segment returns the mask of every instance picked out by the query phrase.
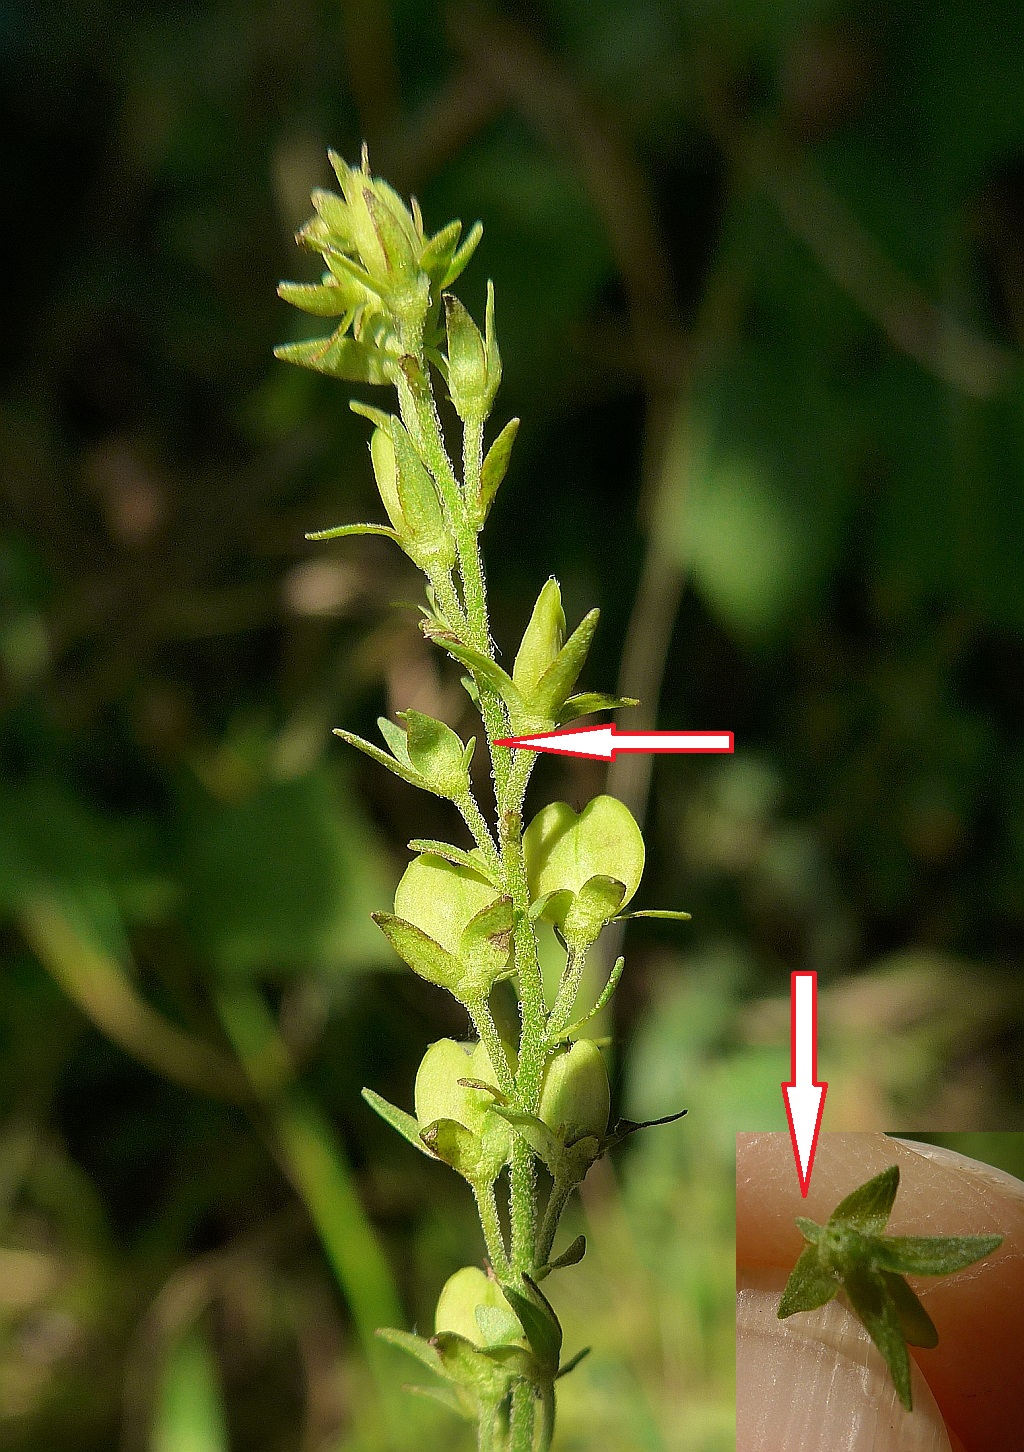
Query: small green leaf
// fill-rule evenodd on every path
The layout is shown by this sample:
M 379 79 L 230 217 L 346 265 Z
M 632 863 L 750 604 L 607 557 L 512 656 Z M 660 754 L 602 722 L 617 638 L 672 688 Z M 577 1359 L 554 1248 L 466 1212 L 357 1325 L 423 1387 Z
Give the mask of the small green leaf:
M 387 717 L 378 717 L 377 724 L 383 737 L 397 760 L 412 771 L 412 765 L 408 750 L 407 732 Z
M 911 1372 L 909 1355 L 895 1304 L 880 1272 L 861 1266 L 850 1266 L 843 1278 L 843 1285 L 850 1304 L 887 1364 L 900 1401 L 907 1411 L 912 1411 Z
M 495 1102 L 492 1106 L 492 1112 L 507 1122 L 531 1148 L 552 1172 L 560 1162 L 562 1155 L 562 1146 L 547 1125 L 534 1116 Z
M 391 914 L 376 912 L 371 915 L 398 954 L 418 976 L 435 985 L 446 989 L 458 998 L 464 972 L 462 965 L 437 942 L 415 925 Z
M 981 1236 L 923 1237 L 881 1237 L 872 1244 L 875 1263 L 882 1269 L 897 1273 L 930 1276 L 945 1276 L 965 1268 L 989 1255 L 1002 1244 L 1003 1237 L 999 1235 Z
M 407 845 L 410 850 L 418 854 L 436 856 L 454 865 L 463 867 L 477 875 L 484 876 L 491 881 L 481 854 L 475 848 L 472 853 L 447 843 L 429 839 L 413 839 Z
M 471 1183 L 478 1178 L 481 1154 L 481 1144 L 479 1138 L 461 1124 L 449 1119 L 440 1119 L 426 1126 L 421 1132 L 423 1142 L 435 1154 Z
M 513 667 L 512 680 L 530 710 L 532 698 L 542 677 L 556 659 L 564 644 L 566 624 L 558 581 L 551 576 L 541 589 L 522 639 Z
M 427 786 L 437 795 L 452 800 L 462 798 L 469 789 L 469 780 L 464 760 L 465 746 L 460 737 L 446 724 L 420 712 L 411 709 L 401 713 L 407 727 L 407 746 L 410 761 Z
M 448 288 L 461 275 L 476 249 L 483 235 L 483 228 L 481 222 L 475 222 L 461 245 L 454 253 L 440 284 L 442 289 Z
M 624 971 L 625 959 L 621 955 L 614 964 L 608 979 L 593 1007 L 584 1015 L 567 1028 L 561 1031 L 550 1042 L 554 1043 L 567 1039 L 575 1038 L 579 1031 L 588 1021 L 599 1013 L 610 1000 Z
M 565 643 L 555 660 L 545 672 L 530 699 L 529 709 L 553 721 L 565 704 L 586 660 L 600 616 L 599 610 L 595 609 L 589 613 Z
M 677 1122 L 688 1114 L 688 1109 L 682 1110 L 650 1121 L 636 1122 L 619 1118 L 611 1132 L 602 1139 L 599 1151 L 601 1155 L 605 1154 L 634 1133 L 648 1128 L 661 1126 Z
M 802 1216 L 795 1223 L 809 1243 L 788 1280 L 778 1311 L 780 1318 L 824 1304 L 842 1284 L 850 1304 L 888 1365 L 900 1401 L 909 1412 L 912 1408 L 910 1370 L 907 1343 L 930 1348 L 938 1343 L 938 1333 L 920 1300 L 902 1274 L 945 1275 L 961 1270 L 993 1252 L 1003 1242 L 1000 1235 L 937 1237 L 889 1237 L 882 1234 L 892 1211 L 901 1173 L 895 1164 L 844 1197 L 824 1227 Z
M 335 728 L 333 733 L 411 785 L 422 787 L 423 783 L 415 772 L 401 760 L 397 760 L 376 746 L 355 734 L 340 728 Z
M 930 1349 L 938 1344 L 938 1331 L 920 1300 L 902 1276 L 883 1270 L 882 1277 L 894 1304 L 904 1337 L 909 1344 Z
M 463 930 L 459 947 L 459 956 L 478 983 L 481 993 L 485 995 L 493 984 L 510 966 L 511 935 L 513 920 L 513 906 L 511 897 L 501 896 L 496 898 L 473 917 Z
M 472 672 L 475 678 L 497 692 L 512 711 L 523 712 L 523 702 L 510 677 L 499 665 L 481 652 L 467 645 L 449 632 L 432 635 L 453 658 Z
M 795 1313 L 813 1310 L 830 1302 L 842 1287 L 838 1276 L 823 1266 L 817 1249 L 813 1244 L 804 1249 L 788 1279 L 777 1313 L 779 1319 L 784 1319 Z
M 483 337 L 468 311 L 458 298 L 445 292 L 444 301 L 448 353 L 448 385 L 451 399 L 460 419 L 481 423 L 489 411 L 491 401 L 488 397 L 486 360 Z
M 618 915 L 614 921 L 624 921 L 636 919 L 649 919 L 679 921 L 692 921 L 692 915 L 685 911 L 673 910 L 655 910 L 641 910 Z
M 282 299 L 303 311 L 317 316 L 336 317 L 345 315 L 358 300 L 353 289 L 335 279 L 332 273 L 327 271 L 321 284 L 303 284 L 291 282 L 280 282 L 277 291 Z
M 432 237 L 424 246 L 420 255 L 420 266 L 431 278 L 438 290 L 443 286 L 462 231 L 462 223 L 456 220 L 451 222 Z
M 587 1246 L 586 1237 L 581 1234 L 575 1238 L 567 1248 L 556 1258 L 549 1262 L 545 1272 L 550 1272 L 558 1269 L 567 1268 L 579 1263 L 584 1257 Z
M 466 1403 L 460 1400 L 459 1391 L 456 1387 L 449 1385 L 422 1386 L 414 1384 L 406 1384 L 403 1389 L 413 1394 L 435 1401 L 467 1422 L 477 1422 L 477 1409 L 468 1397 Z
M 421 1139 L 419 1122 L 411 1115 L 392 1104 L 374 1091 L 365 1087 L 361 1091 L 364 1101 L 387 1123 L 411 1144 L 423 1153 L 428 1153 Z
M 349 399 L 349 409 L 359 416 L 364 417 L 386 433 L 390 434 L 392 428 L 395 422 L 394 416 L 373 406 L 356 399 Z
M 513 417 L 498 434 L 488 449 L 481 468 L 477 522 L 481 526 L 485 522 L 496 494 L 507 473 L 513 448 L 520 424 L 519 418 Z
M 899 1165 L 893 1165 L 858 1188 L 842 1200 L 832 1213 L 829 1224 L 841 1221 L 867 1235 L 879 1235 L 883 1231 L 891 1213 L 900 1180 Z
M 567 1375 L 576 1368 L 591 1351 L 591 1347 L 584 1347 L 566 1362 L 562 1365 L 556 1374 L 556 1379 L 559 1379 Z
M 389 362 L 376 350 L 347 336 L 339 329 L 328 337 L 278 346 L 274 350 L 275 357 L 345 381 L 378 385 L 389 382 Z
M 584 951 L 595 941 L 604 925 L 613 920 L 622 904 L 626 891 L 626 885 L 612 876 L 597 874 L 587 880 L 573 899 L 561 925 L 563 935 L 567 943 L 578 951 Z
M 392 527 L 368 523 L 358 523 L 349 525 L 337 526 L 315 531 L 307 532 L 304 537 L 310 541 L 322 541 L 355 535 L 377 535 L 389 538 L 396 543 L 400 543 L 399 536 Z
M 444 1374 L 441 1359 L 436 1348 L 427 1340 L 414 1334 L 397 1329 L 385 1327 L 377 1330 L 376 1335 L 384 1341 L 401 1349 L 430 1369 L 440 1375 Z
M 525 1331 L 528 1342 L 542 1368 L 552 1375 L 557 1371 L 562 1343 L 562 1328 L 550 1304 L 537 1285 L 528 1275 L 524 1274 L 525 1291 L 511 1285 L 503 1284 L 502 1289 L 506 1298 L 514 1310 Z
M 429 573 L 435 570 L 448 571 L 454 565 L 456 552 L 454 540 L 446 523 L 435 483 L 420 459 L 406 430 L 398 420 L 393 420 L 390 437 L 391 449 L 397 474 L 397 489 L 405 531 L 402 543 L 414 562 Z M 375 441 L 383 436 L 379 430 L 374 437 Z
M 583 692 L 569 697 L 558 713 L 556 719 L 557 725 L 565 724 L 580 717 L 604 711 L 635 707 L 641 704 L 637 698 L 622 697 L 600 692 Z

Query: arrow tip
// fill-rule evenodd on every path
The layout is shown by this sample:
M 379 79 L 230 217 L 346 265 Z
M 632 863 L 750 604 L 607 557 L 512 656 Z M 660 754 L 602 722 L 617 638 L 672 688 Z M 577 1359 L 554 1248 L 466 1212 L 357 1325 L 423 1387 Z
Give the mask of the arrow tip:
M 496 738 L 494 744 L 498 746 L 589 759 L 612 760 L 613 751 L 614 725 L 602 725 L 541 733 L 534 735 Z
M 782 1083 L 782 1089 L 801 1194 L 805 1199 L 808 1194 L 828 1085 L 825 1081 L 820 1084 Z

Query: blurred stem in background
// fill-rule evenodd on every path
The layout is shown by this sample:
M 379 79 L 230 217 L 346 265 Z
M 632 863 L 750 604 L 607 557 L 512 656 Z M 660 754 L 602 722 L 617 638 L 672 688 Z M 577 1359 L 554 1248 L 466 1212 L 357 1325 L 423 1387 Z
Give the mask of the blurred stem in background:
M 253 988 L 224 989 L 217 991 L 217 1009 L 258 1102 L 266 1113 L 271 1140 L 283 1169 L 309 1213 L 352 1316 L 363 1349 L 376 1380 L 382 1412 L 393 1431 L 399 1417 L 391 1354 L 375 1335 L 376 1328 L 403 1319 L 400 1301 L 386 1258 L 355 1189 L 351 1170 L 342 1146 L 321 1107 L 296 1083 L 286 1047 L 261 992 Z

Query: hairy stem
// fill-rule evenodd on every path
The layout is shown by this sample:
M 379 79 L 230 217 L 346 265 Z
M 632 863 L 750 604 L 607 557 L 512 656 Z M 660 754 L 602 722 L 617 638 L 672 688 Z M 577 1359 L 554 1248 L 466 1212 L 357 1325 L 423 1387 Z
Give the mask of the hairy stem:
M 487 862 L 489 870 L 500 880 L 501 866 L 498 851 L 487 823 L 472 793 L 467 793 L 464 797 L 458 798 L 455 804 Z
M 558 1036 L 569 1022 L 579 989 L 580 981 L 586 961 L 586 952 L 570 951 L 554 1001 L 548 1023 L 549 1036 Z
M 564 1180 L 556 1180 L 551 1189 L 545 1211 L 544 1217 L 538 1237 L 536 1255 L 536 1262 L 538 1266 L 546 1265 L 550 1259 L 559 1222 L 567 1200 L 573 1186 Z
M 498 1416 L 498 1407 L 494 1405 L 487 1405 L 481 1409 L 477 1432 L 477 1452 L 499 1452 L 499 1443 L 497 1434 Z
M 506 1279 L 510 1271 L 497 1206 L 494 1182 L 483 1184 L 474 1184 L 473 1189 L 484 1235 L 489 1260 L 494 1271 L 499 1279 Z
M 474 1026 L 485 1047 L 501 1091 L 509 1098 L 515 1098 L 515 1082 L 487 1000 L 476 1000 L 468 1003 L 468 1009 Z
M 512 1393 L 509 1435 L 509 1452 L 534 1452 L 534 1418 L 535 1406 L 533 1389 L 527 1382 L 519 1381 L 515 1386 Z

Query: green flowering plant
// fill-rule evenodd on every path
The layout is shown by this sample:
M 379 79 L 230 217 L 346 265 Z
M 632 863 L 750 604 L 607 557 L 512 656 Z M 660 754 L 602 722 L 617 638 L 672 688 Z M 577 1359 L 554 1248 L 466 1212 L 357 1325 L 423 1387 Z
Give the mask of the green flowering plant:
M 807 1243 L 789 1278 L 777 1310 L 779 1319 L 818 1308 L 830 1302 L 841 1290 L 887 1364 L 900 1401 L 907 1411 L 912 1411 L 911 1373 L 908 1344 L 928 1349 L 938 1345 L 938 1330 L 904 1275 L 945 1276 L 965 1268 L 988 1256 L 1003 1243 L 1000 1235 L 936 1237 L 897 1237 L 884 1235 L 900 1181 L 899 1165 L 893 1165 L 843 1198 L 824 1226 L 801 1216 L 795 1220 Z
M 561 1212 L 594 1161 L 640 1125 L 610 1121 L 610 1085 L 600 1046 L 580 1032 L 610 999 L 624 968 L 620 957 L 596 1001 L 574 1018 L 586 958 L 607 923 L 623 918 L 645 868 L 643 835 L 626 806 L 600 795 L 577 814 L 565 803 L 549 803 L 526 826 L 523 807 L 535 755 L 496 744 L 505 737 L 547 730 L 583 715 L 637 703 L 598 692 L 575 692 L 599 619 L 595 609 L 569 632 L 556 579 L 544 583 L 508 674 L 498 661 L 490 630 L 479 536 L 507 471 L 519 422 L 513 417 L 484 448 L 486 428 L 501 379 L 493 287 L 488 286 L 483 330 L 450 289 L 481 240 L 479 224 L 464 237 L 458 221 L 429 236 L 415 200 L 408 207 L 386 182 L 371 175 L 365 150 L 357 168 L 330 154 L 342 193 L 313 192 L 314 215 L 296 239 L 322 256 L 326 269 L 319 284 L 281 283 L 279 294 L 296 307 L 333 321 L 329 335 L 279 347 L 276 356 L 346 381 L 394 388 L 397 413 L 354 401 L 351 407 L 371 423 L 370 460 L 388 523 L 346 524 L 309 536 L 318 540 L 371 532 L 393 540 L 427 578 L 421 630 L 462 669 L 464 686 L 482 715 L 496 803 L 493 827 L 476 800 L 470 770 L 477 742 L 415 710 L 379 722 L 382 746 L 341 730 L 336 734 L 408 783 L 450 801 L 470 834 L 468 846 L 417 839 L 391 911 L 373 915 L 398 955 L 418 976 L 450 993 L 465 1009 L 474 1041 L 441 1040 L 428 1047 L 416 1076 L 413 1114 L 364 1089 L 366 1101 L 415 1148 L 448 1164 L 469 1183 L 479 1211 L 489 1265 L 458 1270 L 442 1290 L 430 1339 L 387 1327 L 380 1333 L 437 1374 L 427 1392 L 477 1424 L 478 1448 L 493 1452 L 542 1452 L 551 1445 L 556 1383 L 581 1358 L 562 1359 L 562 1326 L 539 1284 L 551 1273 L 579 1262 L 587 1248 L 581 1235 L 557 1257 L 553 1253 Z M 552 925 L 567 955 L 557 988 L 548 1003 L 537 951 L 540 920 Z M 437 408 L 437 388 L 444 389 L 461 425 L 461 460 L 453 462 Z M 518 1001 L 518 1025 L 499 1005 L 510 984 Z

